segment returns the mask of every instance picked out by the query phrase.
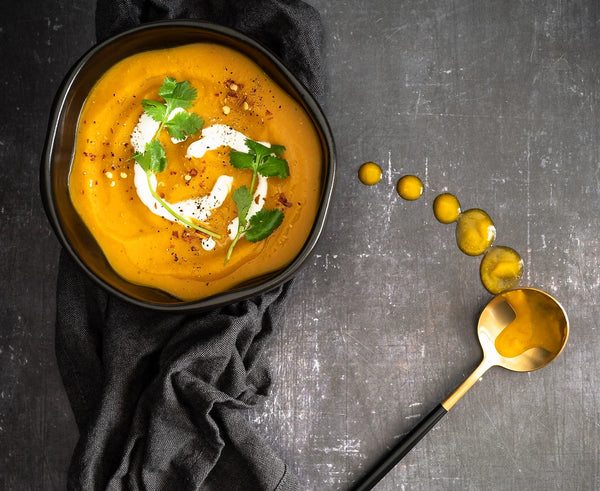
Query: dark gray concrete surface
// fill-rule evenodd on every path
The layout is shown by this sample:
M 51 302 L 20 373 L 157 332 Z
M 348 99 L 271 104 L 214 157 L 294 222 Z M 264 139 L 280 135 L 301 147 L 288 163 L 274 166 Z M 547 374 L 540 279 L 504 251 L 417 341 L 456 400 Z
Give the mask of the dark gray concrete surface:
M 600 135 L 600 8 L 597 1 L 339 1 L 311 0 L 325 24 L 328 91 L 324 105 L 338 143 L 339 171 L 330 218 L 314 255 L 295 280 L 285 323 L 279 327 L 270 350 L 275 384 L 269 400 L 248 416 L 298 474 L 304 489 L 345 489 L 475 368 L 481 357 L 475 331 L 477 315 L 490 296 L 478 281 L 479 260 L 458 252 L 451 227 L 436 222 L 431 209 L 434 196 L 447 190 L 456 194 L 464 208 L 485 208 L 497 225 L 497 243 L 515 248 L 525 260 L 524 285 L 544 289 L 561 300 L 571 319 L 571 335 L 566 349 L 552 365 L 526 375 L 493 368 L 377 488 L 383 490 L 503 490 L 600 489 L 599 285 Z M 78 435 L 57 371 L 53 348 L 54 288 L 59 246 L 46 220 L 38 193 L 38 169 L 51 101 L 68 67 L 94 42 L 94 1 L 0 3 L 1 108 L 0 129 L 0 217 L 2 290 L 0 340 L 0 490 L 64 489 L 69 458 Z M 395 192 L 396 179 L 408 173 L 420 176 L 426 185 L 423 197 L 415 202 L 402 201 Z M 380 163 L 385 174 L 376 187 L 365 187 L 355 178 L 359 165 L 368 159 Z

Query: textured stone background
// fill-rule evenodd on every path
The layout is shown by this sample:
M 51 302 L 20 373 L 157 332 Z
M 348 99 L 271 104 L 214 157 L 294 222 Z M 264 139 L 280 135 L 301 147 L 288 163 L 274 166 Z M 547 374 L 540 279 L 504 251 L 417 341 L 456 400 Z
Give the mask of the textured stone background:
M 279 328 L 270 351 L 275 384 L 269 401 L 248 415 L 298 474 L 305 489 L 345 489 L 475 368 L 481 357 L 474 328 L 480 310 L 490 297 L 478 280 L 479 261 L 457 251 L 452 226 L 438 224 L 430 208 L 436 195 L 447 190 L 457 195 L 464 208 L 485 208 L 497 225 L 497 243 L 515 248 L 525 259 L 524 285 L 545 289 L 563 302 L 571 319 L 571 334 L 566 350 L 551 366 L 526 375 L 493 368 L 377 488 L 382 489 L 444 490 L 485 489 L 600 489 L 600 400 L 598 323 L 600 171 L 599 3 L 586 1 L 483 1 L 308 0 L 320 11 L 325 26 L 328 90 L 324 106 L 337 140 L 339 171 L 330 218 L 314 255 L 295 280 L 287 320 Z M 0 276 L 2 280 L 0 339 L 0 490 L 64 489 L 69 458 L 77 438 L 75 424 L 57 372 L 53 344 L 54 288 L 59 246 L 44 215 L 38 192 L 38 170 L 51 102 L 64 74 L 94 41 L 94 1 L 53 0 L 44 2 L 0 3 L 0 98 L 4 114 L 0 121 Z M 394 192 L 397 179 L 408 172 L 422 177 L 427 189 L 417 202 L 402 201 Z M 378 162 L 385 172 L 382 181 L 372 189 L 359 184 L 355 172 L 366 159 Z

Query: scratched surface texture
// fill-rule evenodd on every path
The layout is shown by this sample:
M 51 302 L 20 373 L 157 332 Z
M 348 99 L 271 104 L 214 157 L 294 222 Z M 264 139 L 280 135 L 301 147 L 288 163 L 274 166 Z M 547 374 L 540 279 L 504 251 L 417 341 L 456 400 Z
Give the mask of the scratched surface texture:
M 571 332 L 567 349 L 551 366 L 526 375 L 493 368 L 379 485 L 380 490 L 505 490 L 600 489 L 600 343 L 598 333 L 600 170 L 600 11 L 598 2 L 580 1 L 342 1 L 310 0 L 323 16 L 329 91 L 323 103 L 337 140 L 339 171 L 330 217 L 315 254 L 297 277 L 288 304 L 288 314 L 269 347 L 275 383 L 268 401 L 247 415 L 298 474 L 304 490 L 344 490 L 474 369 L 482 356 L 474 332 L 479 311 L 490 298 L 478 280 L 479 260 L 458 252 L 452 226 L 437 223 L 431 211 L 434 196 L 447 190 L 457 195 L 463 208 L 485 208 L 497 225 L 497 243 L 515 248 L 525 260 L 524 284 L 547 290 L 563 302 L 570 316 Z M 0 131 L 0 215 L 2 298 L 0 337 L 0 490 L 62 489 L 77 430 L 58 376 L 53 349 L 54 285 L 59 246 L 46 221 L 38 195 L 38 165 L 51 101 L 67 69 L 93 42 L 94 1 L 54 0 L 44 2 L 0 3 L 1 106 Z M 394 191 L 397 179 L 404 174 L 416 174 L 426 183 L 423 197 L 414 203 L 401 200 Z M 365 188 L 355 177 L 360 163 L 371 159 L 385 171 L 379 185 Z

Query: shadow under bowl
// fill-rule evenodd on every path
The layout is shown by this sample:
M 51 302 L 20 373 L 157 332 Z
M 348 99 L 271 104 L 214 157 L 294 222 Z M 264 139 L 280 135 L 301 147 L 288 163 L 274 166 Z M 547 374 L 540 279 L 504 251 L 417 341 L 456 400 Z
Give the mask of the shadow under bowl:
M 322 110 L 309 92 L 271 52 L 255 41 L 234 30 L 209 23 L 193 21 L 165 21 L 140 26 L 113 37 L 93 47 L 77 62 L 63 82 L 54 102 L 41 165 L 41 192 L 46 212 L 60 242 L 81 268 L 96 282 L 111 293 L 133 304 L 158 310 L 186 312 L 210 309 L 252 297 L 273 289 L 291 278 L 310 255 L 322 231 L 333 189 L 335 170 L 335 149 L 332 133 Z M 323 166 L 319 208 L 311 231 L 301 251 L 285 268 L 253 279 L 223 293 L 193 301 L 182 301 L 159 289 L 134 284 L 124 279 L 113 270 L 96 241 L 76 211 L 69 196 L 68 181 L 75 144 L 79 114 L 91 89 L 103 74 L 120 60 L 140 52 L 179 46 L 199 42 L 217 43 L 234 49 L 248 56 L 303 108 L 312 120 L 321 144 Z

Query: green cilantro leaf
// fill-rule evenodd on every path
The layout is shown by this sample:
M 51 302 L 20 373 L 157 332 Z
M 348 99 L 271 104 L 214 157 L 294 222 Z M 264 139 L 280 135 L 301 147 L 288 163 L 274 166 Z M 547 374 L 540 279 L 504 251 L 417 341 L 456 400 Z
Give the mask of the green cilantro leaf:
M 245 232 L 245 236 L 248 241 L 253 242 L 261 241 L 267 237 L 282 223 L 284 216 L 283 212 L 279 209 L 265 210 L 264 209 L 259 211 L 250 218 L 248 227 Z
M 270 155 L 258 165 L 258 172 L 261 176 L 266 177 L 274 177 L 285 178 L 289 176 L 289 168 L 286 160 L 281 158 Z
M 264 177 L 274 177 L 285 178 L 289 176 L 289 168 L 287 162 L 279 156 L 285 151 L 285 147 L 280 145 L 273 145 L 269 147 L 257 142 L 246 138 L 245 143 L 249 150 L 247 153 L 236 151 L 231 151 L 229 155 L 231 164 L 236 168 L 241 169 L 251 169 L 253 172 L 251 187 L 253 190 L 257 173 Z
M 139 164 L 146 173 L 158 173 L 164 171 L 167 166 L 167 161 L 165 151 L 160 142 L 156 140 L 153 140 L 146 144 L 144 153 L 136 152 L 133 157 L 135 161 Z
M 167 121 L 165 125 L 170 136 L 177 140 L 183 140 L 188 136 L 190 136 L 198 132 L 203 125 L 204 121 L 196 114 L 182 111 L 175 114 L 172 118 Z
M 255 160 L 253 155 L 247 153 L 236 151 L 231 151 L 229 155 L 230 162 L 235 168 L 240 169 L 254 169 L 254 164 Z
M 142 100 L 142 105 L 146 113 L 154 120 L 158 122 L 163 122 L 167 117 L 167 109 L 166 105 L 156 101 L 146 99 Z
M 232 194 L 232 198 L 237 206 L 238 212 L 238 228 L 235 236 L 229 248 L 225 259 L 225 263 L 228 262 L 232 254 L 234 248 L 244 232 L 248 224 L 247 217 L 253 198 L 251 190 L 244 185 L 235 190 Z
M 282 154 L 285 150 L 285 146 L 279 145 L 271 145 L 270 149 L 270 153 L 273 154 L 273 153 L 278 156 L 281 156 Z
M 244 185 L 232 192 L 232 198 L 236 204 L 238 211 L 238 216 L 239 220 L 238 231 L 241 229 L 242 231 L 246 228 L 247 224 L 247 215 L 253 199 L 253 196 L 249 188 Z
M 147 99 L 142 100 L 142 105 L 150 117 L 161 124 L 158 134 L 164 126 L 168 127 L 169 133 L 176 139 L 184 139 L 173 136 L 171 131 L 180 136 L 182 131 L 187 135 L 193 134 L 199 130 L 203 123 L 198 126 L 198 122 L 202 121 L 197 115 L 193 119 L 194 125 L 182 128 L 184 116 L 178 116 L 183 113 L 178 113 L 171 118 L 172 112 L 176 109 L 187 109 L 191 107 L 197 95 L 196 89 L 192 87 L 188 81 L 177 82 L 176 80 L 170 77 L 166 77 L 158 91 L 159 96 L 163 98 L 165 103 Z M 169 125 L 176 118 L 178 122 Z
M 169 97 L 173 92 L 177 84 L 177 81 L 173 78 L 167 76 L 162 83 L 162 84 L 158 91 L 159 96 L 164 97 L 162 98 Z
M 258 162 L 273 152 L 270 147 L 265 146 L 258 142 L 246 138 L 245 144 L 249 148 L 250 152 L 249 153 L 255 156 L 255 160 Z
M 192 106 L 192 101 L 196 99 L 197 95 L 196 89 L 192 87 L 188 81 L 177 82 L 168 76 L 163 82 L 158 93 L 165 101 L 168 109 L 167 116 L 173 109 L 180 108 L 186 109 Z

